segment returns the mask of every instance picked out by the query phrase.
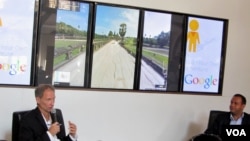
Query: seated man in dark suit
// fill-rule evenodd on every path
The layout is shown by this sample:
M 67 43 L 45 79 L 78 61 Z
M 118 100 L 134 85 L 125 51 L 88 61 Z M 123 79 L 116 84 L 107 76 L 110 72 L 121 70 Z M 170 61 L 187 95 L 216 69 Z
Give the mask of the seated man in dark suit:
M 40 84 L 35 90 L 35 96 L 37 104 L 37 107 L 23 117 L 20 123 L 19 137 L 19 141 L 76 141 L 77 135 L 76 136 L 77 129 L 75 124 L 69 121 L 69 135 L 66 136 L 64 124 L 62 115 L 60 110 L 56 110 L 59 112 L 57 113 L 51 113 L 53 109 L 55 100 L 55 90 L 53 86 L 45 84 Z
M 206 129 L 205 133 L 208 134 L 212 134 L 219 135 L 220 137 L 224 136 L 222 135 L 223 133 L 225 128 L 223 127 L 230 125 L 250 125 L 250 115 L 242 111 L 244 110 L 246 103 L 246 99 L 243 95 L 239 94 L 236 94 L 232 97 L 231 102 L 229 108 L 230 108 L 230 112 L 223 114 L 218 115 L 215 120 L 214 123 L 211 128 Z

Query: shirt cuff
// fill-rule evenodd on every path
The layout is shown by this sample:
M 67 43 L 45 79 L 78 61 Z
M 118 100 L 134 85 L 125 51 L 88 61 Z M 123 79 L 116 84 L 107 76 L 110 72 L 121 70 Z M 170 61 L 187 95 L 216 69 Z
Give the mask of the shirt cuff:
M 73 136 L 69 134 L 69 138 L 70 137 L 72 141 L 77 141 L 78 135 L 76 134 L 74 138 Z
M 48 137 L 49 135 L 50 141 L 52 141 L 54 140 L 54 138 L 48 130 L 47 133 Z

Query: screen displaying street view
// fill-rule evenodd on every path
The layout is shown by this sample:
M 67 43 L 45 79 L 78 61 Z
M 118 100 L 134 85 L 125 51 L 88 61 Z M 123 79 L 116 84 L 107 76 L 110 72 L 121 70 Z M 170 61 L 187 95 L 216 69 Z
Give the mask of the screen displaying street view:
M 169 51 L 170 36 L 171 18 L 171 14 L 155 12 L 147 11 L 145 13 L 143 37 L 142 58 L 141 61 L 140 86 L 140 90 L 153 90 L 166 91 L 167 85 L 167 79 Z
M 83 86 L 84 84 L 85 63 L 87 34 L 88 24 L 89 8 L 89 4 L 86 4 L 73 1 L 58 1 L 64 4 L 60 3 L 57 11 L 56 28 L 55 43 L 53 73 L 53 84 L 56 85 L 62 85 L 60 84 L 71 86 Z
M 24 1 L 16 0 L 0 0 L 0 84 L 28 85 L 30 85 L 31 71 L 31 62 L 33 42 L 34 14 L 35 12 L 35 0 L 22 0 Z
M 124 89 L 133 89 L 134 82 L 135 62 L 136 49 L 138 29 L 139 15 L 139 10 L 137 10 L 126 8 L 97 5 L 96 21 L 95 26 L 95 34 L 93 46 L 93 58 L 92 71 L 91 88 L 101 88 Z

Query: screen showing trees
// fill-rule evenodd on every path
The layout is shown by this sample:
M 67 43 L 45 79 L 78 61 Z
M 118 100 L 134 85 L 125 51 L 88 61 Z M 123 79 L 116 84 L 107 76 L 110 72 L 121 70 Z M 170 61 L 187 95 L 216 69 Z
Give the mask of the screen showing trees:
M 60 0 L 62 1 L 57 1 L 51 2 L 47 5 L 43 3 L 41 11 L 44 13 L 39 17 L 42 24 L 39 30 L 41 34 L 39 41 L 39 56 L 37 65 L 38 71 L 37 84 L 42 83 L 51 83 L 57 86 L 77 86 L 84 87 L 85 62 L 86 54 L 86 42 L 88 39 L 87 34 L 88 30 L 89 12 L 89 4 L 75 1 Z
M 135 63 L 135 59 L 137 40 L 138 29 L 139 17 L 139 10 L 132 9 L 128 8 L 115 7 L 102 5 L 97 5 L 96 18 L 94 38 L 93 45 L 93 58 L 92 69 L 91 88 L 104 88 L 127 89 L 133 89 L 134 81 Z
M 217 94 L 221 92 L 224 65 L 227 27 L 227 20 L 215 18 L 156 10 L 118 5 L 101 3 L 63 0 L 44 0 L 42 4 L 39 16 L 38 41 L 38 53 L 36 62 L 37 70 L 35 78 L 36 84 L 45 83 L 51 83 L 56 86 L 107 89 L 130 90 L 168 92 L 201 92 Z M 0 30 L 5 25 L 1 14 L 1 20 Z
M 58 7 L 57 13 L 56 26 L 55 44 L 54 67 L 53 83 L 60 86 L 60 83 L 67 83 L 71 86 L 83 86 L 84 80 L 85 62 L 86 52 L 85 54 L 86 48 L 87 33 L 88 23 L 88 17 L 89 5 L 77 2 L 68 2 L 68 7 L 65 7 L 64 3 L 64 7 Z
M 142 55 L 141 62 L 140 85 L 140 89 L 143 90 L 162 90 L 166 91 L 167 85 L 168 60 L 169 56 L 170 31 L 171 23 L 171 14 L 162 13 L 158 12 L 145 11 L 144 15 L 143 40 Z

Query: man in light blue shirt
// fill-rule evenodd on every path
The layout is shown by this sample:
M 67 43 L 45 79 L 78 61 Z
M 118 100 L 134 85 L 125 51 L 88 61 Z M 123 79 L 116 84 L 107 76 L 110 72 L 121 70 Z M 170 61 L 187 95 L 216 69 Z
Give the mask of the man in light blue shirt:
M 217 116 L 211 128 L 206 129 L 205 133 L 208 134 L 213 134 L 217 135 L 222 136 L 223 130 L 224 127 L 230 125 L 249 125 L 250 127 L 250 116 L 249 114 L 244 112 L 244 109 L 246 105 L 246 98 L 241 94 L 236 94 L 231 98 L 231 102 L 229 107 L 230 111 L 219 115 Z

